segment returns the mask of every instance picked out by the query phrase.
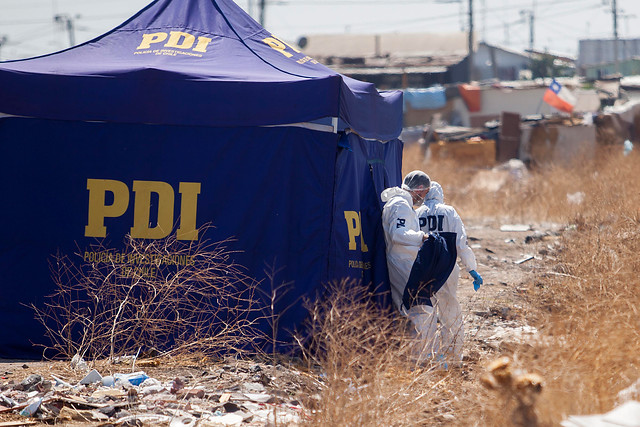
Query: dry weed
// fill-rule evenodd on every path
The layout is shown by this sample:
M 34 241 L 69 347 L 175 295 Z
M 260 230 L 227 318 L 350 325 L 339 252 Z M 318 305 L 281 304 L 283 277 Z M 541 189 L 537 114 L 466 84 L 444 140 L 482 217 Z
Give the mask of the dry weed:
M 52 263 L 52 274 L 57 290 L 46 299 L 44 307 L 33 307 L 37 319 L 45 325 L 52 348 L 57 356 L 69 357 L 78 354 L 89 360 L 105 357 L 113 358 L 120 355 L 144 352 L 154 349 L 173 354 L 184 352 L 208 354 L 227 353 L 233 349 L 247 347 L 257 335 L 253 325 L 262 307 L 256 295 L 257 282 L 247 276 L 241 266 L 234 264 L 224 242 L 211 244 L 205 241 L 190 243 L 181 242 L 170 236 L 166 239 L 153 241 L 127 239 L 124 251 L 116 252 L 99 242 L 81 253 L 73 255 L 59 255 Z M 87 253 L 100 255 L 87 262 Z
M 515 347 L 511 355 L 521 366 L 539 373 L 545 378 L 545 387 L 536 404 L 537 419 L 541 425 L 556 425 L 569 414 L 584 414 L 608 411 L 619 401 L 618 393 L 640 378 L 640 316 L 637 308 L 640 304 L 638 272 L 640 267 L 640 181 L 637 177 L 637 166 L 640 162 L 640 154 L 635 150 L 625 157 L 620 146 L 601 147 L 594 159 L 576 159 L 570 167 L 546 164 L 529 171 L 529 179 L 508 182 L 496 191 L 473 191 L 471 183 L 480 176 L 482 169 L 465 168 L 452 162 L 425 162 L 416 146 L 408 146 L 405 151 L 403 173 L 420 168 L 444 186 L 446 202 L 455 206 L 464 218 L 489 218 L 500 221 L 509 220 L 528 222 L 553 221 L 568 225 L 571 231 L 565 232 L 561 250 L 555 254 L 558 264 L 548 266 L 560 274 L 542 275 L 536 279 L 539 286 L 529 288 L 529 303 L 524 317 L 541 332 L 538 341 Z M 498 399 L 485 391 L 473 388 L 458 391 L 460 399 L 456 407 L 457 417 L 465 425 L 526 425 L 525 420 L 515 421 L 504 408 L 509 399 Z M 473 415 L 466 405 L 472 402 L 483 402 L 482 407 Z
M 514 348 L 512 355 L 522 366 L 540 373 L 545 379 L 545 388 L 537 402 L 536 409 L 540 425 L 556 425 L 569 414 L 588 414 L 611 410 L 619 402 L 618 393 L 640 378 L 640 298 L 638 273 L 640 265 L 640 181 L 636 176 L 640 155 L 636 150 L 625 157 L 620 146 L 601 148 L 594 160 L 578 159 L 570 166 L 546 165 L 530 172 L 530 178 L 523 185 L 511 183 L 495 192 L 469 194 L 469 183 L 479 171 L 459 168 L 447 163 L 428 164 L 409 146 L 405 154 L 405 172 L 419 167 L 443 184 L 446 199 L 462 212 L 462 217 L 507 218 L 533 222 L 549 220 L 567 224 L 570 231 L 565 232 L 561 251 L 555 254 L 558 264 L 548 266 L 560 274 L 539 276 L 537 280 L 540 286 L 530 287 L 526 319 L 541 331 L 539 340 Z M 476 389 L 478 399 L 485 398 L 482 413 L 487 425 L 514 425 L 503 405 Z M 477 424 L 480 420 L 471 418 L 468 424 Z
M 456 398 L 456 382 L 460 380 L 460 370 L 446 371 L 437 365 L 417 366 L 412 355 L 412 339 L 408 333 L 406 321 L 391 313 L 381 313 L 366 289 L 352 282 L 344 281 L 330 286 L 329 296 L 311 307 L 313 342 L 304 351 L 311 364 L 321 371 L 325 386 L 315 416 L 311 421 L 310 425 L 333 426 L 404 425 L 408 426 L 450 422 L 455 416 L 453 412 Z

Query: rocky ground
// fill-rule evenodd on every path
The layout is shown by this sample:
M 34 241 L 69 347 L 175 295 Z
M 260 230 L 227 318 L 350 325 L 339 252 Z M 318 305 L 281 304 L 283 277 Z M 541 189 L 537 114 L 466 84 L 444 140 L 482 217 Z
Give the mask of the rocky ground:
M 176 363 L 171 366 L 161 366 L 152 361 L 139 361 L 134 367 L 129 359 L 118 365 L 95 365 L 100 379 L 88 385 L 78 385 L 90 369 L 72 369 L 70 362 L 3 361 L 0 365 L 0 426 L 35 425 L 44 423 L 60 425 L 117 425 L 122 426 L 147 425 L 194 426 L 244 425 L 249 426 L 299 424 L 310 417 L 323 386 L 322 377 L 285 363 L 229 360 L 196 363 Z M 483 353 L 495 353 L 510 343 L 534 338 L 536 331 L 527 321 L 521 310 L 528 287 L 535 285 L 535 278 L 539 273 L 550 272 L 554 264 L 553 255 L 558 246 L 562 226 L 555 224 L 510 224 L 493 221 L 477 221 L 467 220 L 467 232 L 478 261 L 478 272 L 483 276 L 485 284 L 475 293 L 470 278 L 464 272 L 460 281 L 459 296 L 465 315 L 465 344 L 466 364 L 482 359 Z M 143 371 L 145 375 L 129 382 L 116 376 L 133 371 Z M 102 386 L 116 380 L 115 387 Z

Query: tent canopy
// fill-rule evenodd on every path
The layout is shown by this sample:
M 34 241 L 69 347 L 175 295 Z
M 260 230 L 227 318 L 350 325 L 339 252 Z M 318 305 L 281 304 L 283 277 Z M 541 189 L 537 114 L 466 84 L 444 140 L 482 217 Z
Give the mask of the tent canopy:
M 398 137 L 402 126 L 401 91 L 379 93 L 372 84 L 360 82 L 338 74 L 269 33 L 231 0 L 156 0 L 120 26 L 93 40 L 60 52 L 29 59 L 0 63 L 0 113 L 49 119 L 178 125 L 229 126 L 258 126 L 307 122 L 329 117 L 339 117 L 350 128 L 365 138 L 387 140 Z
M 0 63 L 0 179 L 5 209 L 0 210 L 0 223 L 9 224 L 0 231 L 0 324 L 17 326 L 0 329 L 0 358 L 35 357 L 31 341 L 39 343 L 44 331 L 28 306 L 42 307 L 52 290 L 50 263 L 54 254 L 64 254 L 82 269 L 106 252 L 126 254 L 125 239 L 161 239 L 174 235 L 183 242 L 225 242 L 233 261 L 259 282 L 261 294 L 273 295 L 267 271 L 270 266 L 279 271 L 274 283 L 288 284 L 272 308 L 278 317 L 278 342 L 286 343 L 292 332 L 303 330 L 308 311 L 302 301 L 313 301 L 327 282 L 351 278 L 375 286 L 383 306 L 388 285 L 379 193 L 386 187 L 400 184 L 402 92 L 378 93 L 374 86 L 337 74 L 267 32 L 230 0 L 156 0 L 121 26 L 96 39 L 61 52 L 30 59 Z M 279 126 L 318 121 L 337 123 L 355 132 L 332 132 L 313 126 Z M 119 259 L 125 267 L 137 268 L 137 263 L 123 256 Z M 271 337 L 267 316 L 258 325 Z M 193 231 L 178 236 L 184 218 L 184 224 Z

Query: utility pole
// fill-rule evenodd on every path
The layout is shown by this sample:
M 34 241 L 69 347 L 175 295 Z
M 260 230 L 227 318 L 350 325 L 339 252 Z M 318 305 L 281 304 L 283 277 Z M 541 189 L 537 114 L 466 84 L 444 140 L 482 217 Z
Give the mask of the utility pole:
M 529 14 L 530 37 L 529 43 L 529 47 L 530 51 L 533 51 L 534 47 L 534 13 L 532 9 Z
M 58 14 L 54 16 L 54 21 L 57 23 L 61 23 L 66 29 L 68 33 L 69 37 L 69 43 L 71 47 L 75 45 L 74 22 L 74 18 L 66 14 Z
M 469 77 L 469 81 L 474 81 L 474 44 L 473 33 L 474 29 L 473 24 L 473 0 L 469 0 L 469 7 L 468 5 L 469 10 L 468 15 L 469 19 L 468 42 L 468 59 Z
M 532 10 L 521 10 L 520 13 L 522 17 L 525 17 L 525 15 L 528 15 L 529 27 L 529 50 L 533 52 L 534 44 L 534 11 Z
M 1 51 L 2 48 L 7 41 L 8 39 L 9 38 L 5 35 L 4 35 L 0 37 L 0 61 L 2 60 Z
M 481 0 L 482 2 L 482 6 L 481 4 L 482 10 L 482 29 L 481 33 L 482 37 L 482 41 L 486 42 L 487 41 L 486 34 L 486 0 Z
M 259 21 L 260 25 L 264 27 L 265 23 L 265 14 L 266 4 L 266 0 L 260 0 L 260 10 Z
M 618 52 L 618 35 L 617 20 L 618 16 L 617 7 L 617 0 L 612 0 L 612 10 L 613 22 L 614 44 L 614 53 L 615 71 L 617 75 L 620 72 Z

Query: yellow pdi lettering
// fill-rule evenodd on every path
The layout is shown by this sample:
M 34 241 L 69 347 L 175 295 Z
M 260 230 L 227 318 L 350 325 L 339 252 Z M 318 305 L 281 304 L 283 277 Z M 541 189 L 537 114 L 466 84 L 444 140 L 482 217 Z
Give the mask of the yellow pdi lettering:
M 167 40 L 163 47 L 170 48 L 182 49 L 184 50 L 191 49 L 195 42 L 195 47 L 193 47 L 192 51 L 197 52 L 206 52 L 208 46 L 212 41 L 212 39 L 208 37 L 200 36 L 196 38 L 194 35 L 185 32 L 175 31 L 171 31 L 170 33 L 162 32 L 143 34 L 141 43 L 136 49 L 138 50 L 151 48 L 151 45 L 161 43 Z
M 197 40 L 196 47 L 192 49 L 193 51 L 200 52 L 206 52 L 206 49 L 209 44 L 212 40 L 212 39 L 207 37 L 201 36 L 199 36 Z
M 285 57 L 289 58 L 293 56 L 293 54 L 287 51 L 287 47 L 297 53 L 301 52 L 290 45 L 284 42 L 273 36 L 261 40 L 270 47 L 284 55 Z
M 141 44 L 135 49 L 149 49 L 152 44 L 163 42 L 167 38 L 168 34 L 164 32 L 159 32 L 156 33 L 143 34 L 143 38 Z
M 175 31 L 171 31 L 169 39 L 164 46 L 169 47 L 183 49 L 190 49 L 195 42 L 195 36 L 184 32 Z
M 368 252 L 368 248 L 365 242 L 362 234 L 361 221 L 361 216 L 360 212 L 354 211 L 344 211 L 344 216 L 347 224 L 347 228 L 349 237 L 349 250 L 357 250 L 356 237 L 360 236 L 361 250 L 363 252 Z
M 87 188 L 89 191 L 88 216 L 88 222 L 85 228 L 85 236 L 90 237 L 106 237 L 106 227 L 103 220 L 107 217 L 118 217 L 124 214 L 127 209 L 129 202 L 129 191 L 127 186 L 122 182 L 114 180 L 94 179 L 87 179 Z M 106 196 L 107 192 L 111 193 L 113 197 L 113 203 L 106 205 Z
M 135 194 L 134 217 L 134 223 L 130 233 L 132 238 L 161 239 L 169 235 L 173 226 L 174 192 L 170 184 L 159 181 L 133 181 L 133 191 Z M 149 227 L 151 203 L 151 193 L 158 194 L 157 219 L 157 224 L 154 228 Z
M 181 217 L 180 226 L 177 232 L 177 240 L 188 240 L 193 241 L 198 239 L 197 222 L 197 198 L 201 190 L 201 183 L 193 183 L 181 182 L 179 185 L 179 191 L 181 195 Z
M 132 238 L 159 239 L 167 237 L 173 228 L 175 199 L 173 187 L 168 183 L 160 181 L 133 181 L 132 191 L 135 195 L 134 210 L 134 220 L 130 232 Z M 107 229 L 104 223 L 105 218 L 114 218 L 122 216 L 128 209 L 130 196 L 129 189 L 125 183 L 115 180 L 87 179 L 87 188 L 89 192 L 88 215 L 88 222 L 85 228 L 85 237 L 106 237 Z M 180 216 L 180 223 L 176 236 L 178 240 L 198 240 L 197 219 L 197 203 L 201 188 L 201 183 L 181 182 L 178 189 L 181 195 Z M 150 227 L 152 208 L 157 209 L 157 222 L 154 227 Z M 157 206 L 151 207 L 152 194 L 157 194 Z M 113 197 L 113 203 L 107 204 L 107 192 Z

